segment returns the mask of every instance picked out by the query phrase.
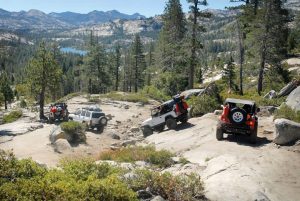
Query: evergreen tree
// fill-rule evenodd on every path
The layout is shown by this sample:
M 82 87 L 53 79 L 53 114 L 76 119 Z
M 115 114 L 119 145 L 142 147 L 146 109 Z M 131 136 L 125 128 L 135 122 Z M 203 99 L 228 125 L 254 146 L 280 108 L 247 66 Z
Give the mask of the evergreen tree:
M 199 17 L 203 17 L 208 18 L 212 15 L 209 13 L 200 11 L 199 6 L 204 5 L 202 6 L 207 6 L 207 2 L 206 0 L 200 1 L 202 0 L 187 0 L 187 2 L 191 4 L 190 8 L 191 12 L 191 16 L 190 19 L 192 24 L 191 47 L 190 63 L 189 74 L 189 88 L 192 89 L 194 84 L 194 73 L 196 64 L 197 50 L 203 47 L 198 38 L 201 32 L 205 31 L 204 27 L 200 25 L 199 24 Z M 201 67 L 198 72 L 200 77 L 199 80 L 202 80 L 202 74 Z
M 88 82 L 88 92 L 91 93 L 102 93 L 106 92 L 108 87 L 111 83 L 111 79 L 109 75 L 107 67 L 108 59 L 107 54 L 104 48 L 104 47 L 99 44 L 97 44 L 90 47 L 90 50 L 84 59 L 85 70 L 86 74 L 86 78 Z
M 144 83 L 143 73 L 146 67 L 145 56 L 143 52 L 143 47 L 139 34 L 136 34 L 135 37 L 133 45 L 132 43 L 132 48 L 133 64 L 132 62 L 134 77 L 134 91 L 137 92 L 139 87 L 142 87 Z
M 45 118 L 44 113 L 45 96 L 47 91 L 51 93 L 55 92 L 57 90 L 62 74 L 61 68 L 60 68 L 55 60 L 51 51 L 49 51 L 45 43 L 43 41 L 39 47 L 34 58 L 31 59 L 28 64 L 25 71 L 26 73 L 26 82 L 29 87 L 31 92 L 34 96 L 38 98 L 39 102 L 40 110 L 40 118 L 43 119 Z
M 6 72 L 4 71 L 2 71 L 1 74 L 1 81 L 0 79 L 1 88 L 0 88 L 2 95 L 3 93 L 4 100 L 5 110 L 7 110 L 7 107 L 8 103 L 12 101 L 14 97 L 13 92 L 9 84 L 9 80 Z
M 158 64 L 163 70 L 182 71 L 182 67 L 186 65 L 185 57 L 183 55 L 183 50 L 182 45 L 186 32 L 186 22 L 184 14 L 179 0 L 169 0 L 166 5 L 163 16 L 162 15 L 163 22 L 163 26 L 160 33 L 159 37 L 158 46 L 158 57 L 157 61 L 159 62 Z
M 232 55 L 229 60 L 225 66 L 224 65 L 223 72 L 223 77 L 226 82 L 227 82 L 228 86 L 228 91 L 230 92 L 234 89 L 235 83 L 234 85 L 234 80 L 236 75 L 235 74 L 235 68 L 234 70 L 235 66 L 233 62 L 234 62 L 234 61 L 232 57 Z
M 115 49 L 115 90 L 118 91 L 119 83 L 119 74 L 121 62 L 121 58 L 120 45 L 118 44 Z

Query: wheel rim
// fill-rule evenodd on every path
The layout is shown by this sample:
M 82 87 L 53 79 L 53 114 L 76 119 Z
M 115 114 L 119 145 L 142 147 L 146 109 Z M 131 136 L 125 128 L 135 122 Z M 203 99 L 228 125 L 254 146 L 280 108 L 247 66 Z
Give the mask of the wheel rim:
M 234 122 L 238 123 L 242 122 L 242 121 L 244 117 L 242 113 L 240 112 L 235 112 L 232 116 L 232 118 Z

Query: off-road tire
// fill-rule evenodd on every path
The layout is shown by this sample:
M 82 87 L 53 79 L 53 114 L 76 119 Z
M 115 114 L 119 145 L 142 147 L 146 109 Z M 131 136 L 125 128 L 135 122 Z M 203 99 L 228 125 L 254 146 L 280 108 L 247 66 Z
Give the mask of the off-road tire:
M 256 144 L 257 140 L 257 133 L 258 127 L 256 122 L 254 130 L 251 131 L 249 138 L 249 142 L 252 144 Z
M 183 114 L 183 115 L 180 120 L 181 124 L 182 122 L 183 124 L 188 122 L 188 113 L 187 113 Z
M 167 119 L 166 122 L 167 127 L 171 130 L 175 129 L 177 127 L 177 123 L 175 119 L 171 117 Z
M 96 126 L 97 132 L 102 133 L 104 130 L 104 126 L 97 126 L 97 128 Z
M 235 108 L 234 108 L 230 111 L 229 115 L 229 119 L 231 123 L 236 124 L 242 124 L 246 122 L 247 118 L 247 114 L 245 110 L 237 107 Z
M 144 137 L 147 137 L 153 134 L 153 130 L 148 126 L 145 126 L 141 128 L 141 129 L 143 133 Z
M 221 128 L 217 128 L 216 131 L 216 139 L 219 141 L 223 140 L 223 130 Z
M 161 132 L 164 130 L 165 126 L 164 123 L 163 125 L 157 126 L 154 128 L 156 130 L 154 131 Z
M 105 117 L 101 117 L 99 121 L 102 126 L 103 126 L 107 125 L 108 119 Z

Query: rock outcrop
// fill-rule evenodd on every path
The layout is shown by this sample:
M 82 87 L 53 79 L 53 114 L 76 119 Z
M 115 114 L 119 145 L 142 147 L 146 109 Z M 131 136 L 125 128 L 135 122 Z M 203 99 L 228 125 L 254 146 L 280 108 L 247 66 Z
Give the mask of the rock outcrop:
M 275 121 L 275 129 L 274 138 L 273 142 L 279 145 L 285 145 L 291 143 L 293 143 L 300 139 L 300 123 L 298 123 L 285 119 L 278 119 L 276 120 Z
M 287 97 L 286 101 L 286 104 L 293 109 L 297 111 L 300 111 L 300 86 L 298 87 L 290 93 L 291 94 Z

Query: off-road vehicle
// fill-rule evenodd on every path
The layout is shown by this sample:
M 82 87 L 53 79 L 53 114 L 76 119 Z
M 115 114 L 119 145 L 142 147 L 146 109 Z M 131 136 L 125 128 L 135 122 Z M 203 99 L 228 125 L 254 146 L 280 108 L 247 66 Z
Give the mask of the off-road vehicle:
M 95 127 L 99 132 L 103 132 L 104 128 L 107 124 L 108 120 L 105 115 L 100 108 L 96 107 L 89 107 L 87 108 L 80 108 L 76 110 L 74 114 L 70 114 L 69 117 L 70 119 L 75 121 L 80 122 L 86 125 L 87 129 L 92 129 L 93 131 Z
M 240 134 L 248 136 L 251 143 L 256 143 L 257 136 L 258 120 L 256 113 L 261 110 L 257 107 L 254 101 L 237 99 L 228 98 L 225 102 L 223 107 L 223 111 L 220 117 L 217 127 L 216 132 L 216 136 L 217 140 L 223 140 L 223 133 L 230 134 Z
M 53 123 L 56 121 L 54 120 L 62 121 L 60 120 L 67 121 L 68 121 L 69 117 L 68 118 L 69 113 L 67 108 L 67 104 L 65 103 L 55 103 L 50 106 L 49 121 L 49 123 Z
M 183 97 L 176 96 L 173 99 L 163 103 L 163 104 L 152 109 L 151 110 L 151 118 L 148 119 L 143 122 L 141 126 L 141 130 L 143 131 L 143 135 L 146 137 L 154 133 L 153 132 L 153 131 L 162 132 L 166 126 L 170 129 L 175 129 L 177 125 L 177 121 L 178 122 L 186 123 L 188 120 L 188 106 L 185 102 L 183 98 Z

